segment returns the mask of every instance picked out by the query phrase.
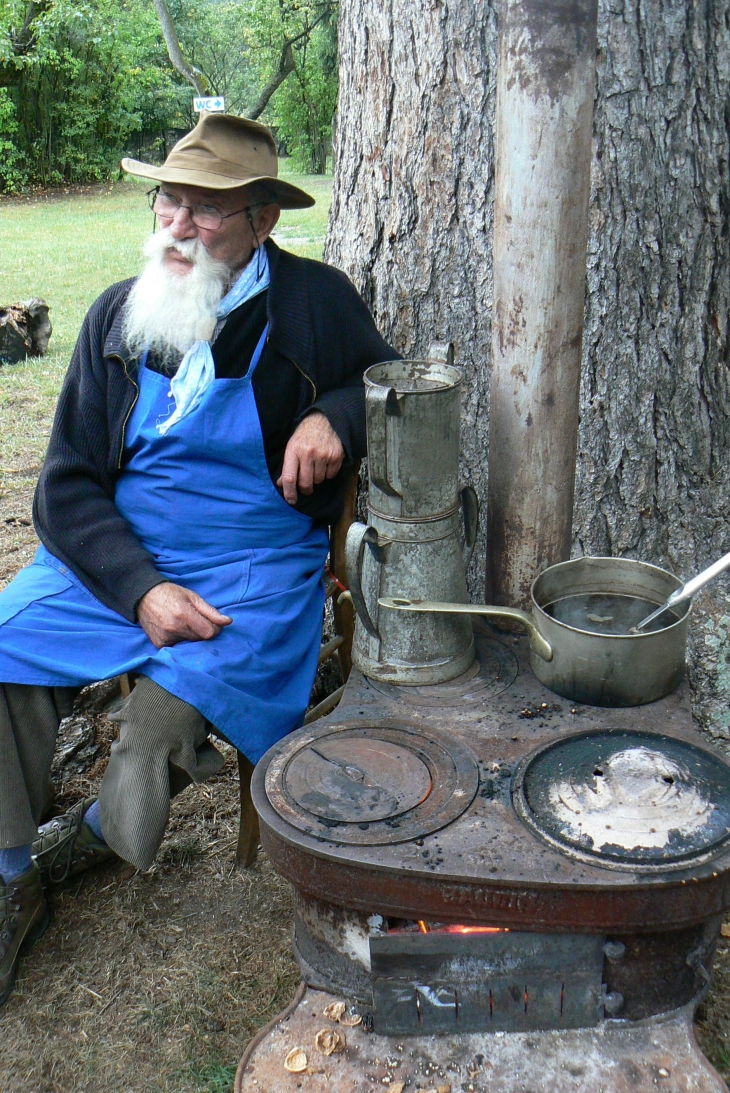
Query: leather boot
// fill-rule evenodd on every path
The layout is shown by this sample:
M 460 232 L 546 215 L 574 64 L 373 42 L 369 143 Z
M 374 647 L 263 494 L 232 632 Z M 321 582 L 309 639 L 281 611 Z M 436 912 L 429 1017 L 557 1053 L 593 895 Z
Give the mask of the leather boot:
M 99 841 L 93 831 L 84 821 L 84 815 L 97 798 L 86 798 L 78 803 L 68 812 L 39 827 L 38 839 L 32 844 L 32 856 L 40 871 L 44 885 L 60 884 L 68 878 L 116 857 L 114 851 L 103 842 Z
M 5 1002 L 10 994 L 15 981 L 20 952 L 23 947 L 28 947 L 41 937 L 48 925 L 49 917 L 42 886 L 40 873 L 36 865 L 32 864 L 30 869 L 5 885 L 0 884 L 0 1005 Z

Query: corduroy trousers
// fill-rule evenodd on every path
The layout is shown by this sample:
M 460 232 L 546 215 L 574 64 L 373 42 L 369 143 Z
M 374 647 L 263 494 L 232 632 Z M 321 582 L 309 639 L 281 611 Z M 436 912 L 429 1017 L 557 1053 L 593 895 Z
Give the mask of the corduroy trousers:
M 171 797 L 192 782 L 201 782 L 221 770 L 225 760 L 208 738 L 213 727 L 195 708 L 168 692 L 143 675 L 112 720 L 119 722 L 119 736 L 112 746 L 110 760 L 99 791 L 102 829 L 106 843 L 121 857 L 139 869 L 149 868 L 155 857 L 168 823 Z M 0 684 L 0 848 L 14 847 L 34 842 L 48 792 L 51 767 L 60 720 L 70 714 L 75 690 L 16 684 Z

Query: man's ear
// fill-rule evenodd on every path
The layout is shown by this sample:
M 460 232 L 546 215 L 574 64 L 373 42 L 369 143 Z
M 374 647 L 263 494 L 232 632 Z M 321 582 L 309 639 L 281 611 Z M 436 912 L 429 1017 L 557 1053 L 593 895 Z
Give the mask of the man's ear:
M 279 219 L 281 210 L 278 205 L 271 204 L 263 206 L 259 209 L 254 219 L 256 235 L 260 244 L 263 244 L 268 238 L 275 227 Z

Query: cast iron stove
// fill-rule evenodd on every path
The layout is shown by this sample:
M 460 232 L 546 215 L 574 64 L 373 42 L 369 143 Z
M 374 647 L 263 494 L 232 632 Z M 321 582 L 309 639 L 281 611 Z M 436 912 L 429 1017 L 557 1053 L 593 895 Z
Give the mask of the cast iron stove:
M 576 706 L 547 691 L 531 674 L 525 640 L 478 625 L 478 664 L 453 683 L 419 688 L 373 683 L 354 670 L 336 713 L 293 734 L 270 751 L 255 771 L 253 789 L 266 855 L 295 888 L 295 952 L 309 990 L 293 1015 L 255 1050 L 245 1067 L 240 1088 L 356 1092 L 405 1074 L 408 1089 L 442 1088 L 484 1090 L 650 1090 L 714 1092 L 726 1088 L 696 1047 L 691 1030 L 692 1012 L 707 986 L 722 913 L 730 904 L 730 766 L 693 731 L 686 686 L 659 702 L 626 710 Z M 327 1023 L 321 1011 L 333 998 L 343 1000 L 364 1022 L 347 1032 L 348 1049 L 299 1085 L 283 1067 L 282 1048 L 294 1034 L 306 1044 Z M 311 1048 L 309 1069 L 324 1060 Z M 564 1071 L 569 1055 L 575 1074 Z

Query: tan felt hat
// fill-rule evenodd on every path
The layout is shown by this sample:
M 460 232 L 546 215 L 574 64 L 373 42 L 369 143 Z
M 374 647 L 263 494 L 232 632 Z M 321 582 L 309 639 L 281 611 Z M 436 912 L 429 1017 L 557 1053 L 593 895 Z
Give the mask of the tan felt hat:
M 255 183 L 263 183 L 272 194 L 272 202 L 285 209 L 306 208 L 315 204 L 315 200 L 299 188 L 278 178 L 278 162 L 273 135 L 267 127 L 255 121 L 221 113 L 202 112 L 197 125 L 175 144 L 162 166 L 158 167 L 128 158 L 121 159 L 121 168 L 130 174 L 160 182 L 176 183 L 216 190 L 227 190 Z

